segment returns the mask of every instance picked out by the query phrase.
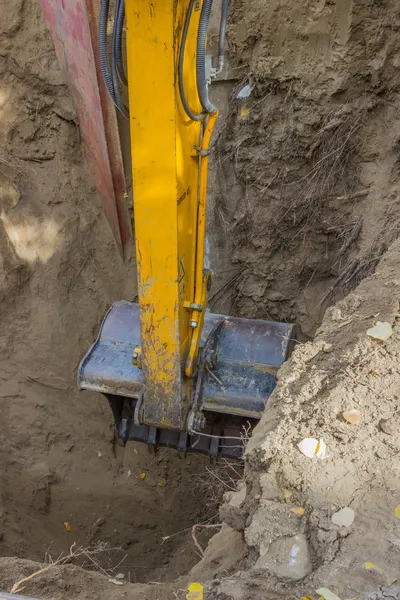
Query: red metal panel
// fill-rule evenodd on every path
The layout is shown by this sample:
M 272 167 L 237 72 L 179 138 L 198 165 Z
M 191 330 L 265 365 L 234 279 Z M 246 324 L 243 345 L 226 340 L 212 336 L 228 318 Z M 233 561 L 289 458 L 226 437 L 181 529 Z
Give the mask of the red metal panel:
M 86 0 L 91 34 L 92 46 L 94 50 L 94 55 L 101 102 L 102 106 L 107 144 L 109 151 L 109 157 L 113 181 L 121 237 L 123 247 L 133 234 L 126 202 L 126 185 L 116 111 L 114 106 L 111 101 L 102 77 L 98 47 L 99 18 L 100 0 Z M 125 119 L 126 127 L 129 127 L 129 120 Z
M 87 159 L 98 190 L 103 198 L 105 213 L 119 248 L 123 254 L 123 247 L 129 236 L 129 232 L 124 205 L 125 183 L 116 117 L 115 112 L 103 84 L 93 48 L 97 48 L 96 40 L 90 37 L 97 27 L 97 11 L 92 0 L 88 0 L 88 6 L 85 0 L 39 0 L 53 39 L 60 64 L 67 74 L 69 85 L 77 112 L 82 136 L 86 149 Z

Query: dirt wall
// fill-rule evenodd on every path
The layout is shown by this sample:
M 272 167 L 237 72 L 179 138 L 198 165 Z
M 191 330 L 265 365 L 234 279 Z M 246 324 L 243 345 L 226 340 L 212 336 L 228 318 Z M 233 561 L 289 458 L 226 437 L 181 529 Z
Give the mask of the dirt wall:
M 400 496 L 397 484 L 399 375 L 398 368 L 398 266 L 399 198 L 398 135 L 400 15 L 398 2 L 274 2 L 231 2 L 229 36 L 230 58 L 238 82 L 231 96 L 229 117 L 218 141 L 220 194 L 213 197 L 214 218 L 229 235 L 225 236 L 237 272 L 228 277 L 215 301 L 238 313 L 297 322 L 307 336 L 317 332 L 313 343 L 299 344 L 291 361 L 281 369 L 277 388 L 246 452 L 246 485 L 221 508 L 221 517 L 243 535 L 248 547 L 249 570 L 211 586 L 210 598 L 317 598 L 316 590 L 325 586 L 342 598 L 398 598 L 398 521 L 394 513 Z M 304 458 L 296 444 L 310 436 L 327 442 L 327 460 Z M 378 320 L 391 322 L 394 334 L 387 343 L 372 342 L 365 332 Z M 333 514 L 349 506 L 356 517 L 351 527 L 339 527 L 332 522 Z M 344 410 L 359 409 L 362 421 L 352 427 L 343 418 Z M 245 88 L 252 90 L 248 98 L 236 98 Z M 230 189 L 237 200 L 230 204 Z
M 249 547 L 254 553 L 253 566 L 237 580 L 242 598 L 259 598 L 261 589 L 266 589 L 263 598 L 284 598 L 290 600 L 309 595 L 314 599 L 315 590 L 325 586 L 343 599 L 397 598 L 400 592 L 398 577 L 399 571 L 398 537 L 400 524 L 396 511 L 400 495 L 398 475 L 400 378 L 398 362 L 399 350 L 399 269 L 400 245 L 397 240 L 388 250 L 374 275 L 364 280 L 354 292 L 328 310 L 314 341 L 299 345 L 292 358 L 280 371 L 280 380 L 263 417 L 247 447 L 246 458 L 247 497 L 241 493 L 240 507 L 228 505 L 223 508 L 224 519 L 236 529 L 242 531 Z M 327 446 L 325 460 L 303 456 L 298 447 L 300 440 L 311 437 L 323 439 Z M 366 333 L 378 318 L 393 327 L 393 335 L 385 342 L 374 341 Z M 347 506 L 354 512 L 354 522 L 347 526 L 338 526 L 332 520 L 333 515 Z M 362 419 L 356 424 L 347 423 L 342 413 L 350 410 L 358 410 Z M 298 549 L 292 558 L 289 551 Z
M 235 83 L 216 144 L 214 160 L 217 165 L 212 199 L 212 238 L 217 249 L 228 259 L 218 271 L 219 285 L 212 302 L 218 310 L 246 316 L 296 321 L 306 335 L 312 335 L 320 323 L 326 307 L 355 287 L 364 276 L 373 270 L 390 242 L 398 236 L 398 151 L 399 121 L 397 108 L 399 88 L 399 6 L 397 2 L 332 1 L 328 2 L 232 0 L 229 19 L 230 78 L 235 77 Z M 247 91 L 252 90 L 248 98 L 238 99 L 238 93 Z

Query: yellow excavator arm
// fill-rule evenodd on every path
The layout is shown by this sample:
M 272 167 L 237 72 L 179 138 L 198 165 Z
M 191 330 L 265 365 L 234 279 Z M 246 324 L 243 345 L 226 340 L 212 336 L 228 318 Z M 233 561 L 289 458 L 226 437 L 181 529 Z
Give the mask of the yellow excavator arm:
M 180 97 L 178 76 L 179 44 L 178 32 L 183 31 L 188 3 L 169 0 L 128 0 L 126 4 L 126 38 L 129 85 L 130 122 L 137 265 L 139 293 L 141 344 L 135 351 L 137 365 L 141 366 L 146 384 L 144 415 L 146 423 L 174 429 L 184 429 L 192 376 L 195 368 L 203 319 L 207 303 L 207 285 L 210 275 L 203 271 L 208 156 L 210 139 L 217 114 L 204 114 L 200 120 L 193 120 L 185 113 Z M 196 9 L 191 16 L 186 41 L 182 75 L 187 97 L 193 111 L 199 115 L 203 110 L 198 98 L 195 73 L 196 41 L 201 11 Z
M 290 352 L 294 338 L 292 325 L 229 317 L 210 313 L 207 309 L 207 294 L 211 284 L 211 271 L 204 269 L 204 258 L 208 164 L 212 132 L 218 113 L 209 99 L 206 69 L 206 38 L 212 0 L 125 0 L 117 0 L 110 67 L 106 46 L 107 36 L 108 0 L 101 0 L 99 38 L 102 73 L 110 96 L 119 110 L 129 117 L 133 174 L 133 194 L 139 303 L 116 302 L 107 313 L 96 341 L 81 362 L 78 376 L 80 388 L 102 392 L 108 398 L 114 417 L 118 436 L 122 441 L 133 440 L 145 442 L 154 450 L 159 446 L 175 447 L 184 453 L 191 451 L 237 458 L 242 452 L 242 429 L 257 422 L 275 385 L 277 370 Z M 125 80 L 120 50 L 125 11 L 129 109 L 121 100 L 118 79 Z M 218 68 L 223 65 L 223 42 L 226 24 L 227 0 L 222 0 Z

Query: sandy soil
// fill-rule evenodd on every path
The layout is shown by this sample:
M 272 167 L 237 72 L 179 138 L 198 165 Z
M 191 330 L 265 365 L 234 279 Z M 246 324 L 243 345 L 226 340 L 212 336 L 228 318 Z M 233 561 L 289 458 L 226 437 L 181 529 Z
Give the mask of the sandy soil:
M 400 523 L 396 509 L 400 496 L 399 478 L 400 384 L 399 363 L 399 271 L 400 245 L 398 241 L 390 247 L 373 276 L 364 280 L 355 291 L 328 311 L 313 343 L 300 344 L 292 358 L 282 369 L 279 384 L 270 403 L 247 448 L 246 497 L 238 507 L 225 506 L 223 512 L 226 521 L 244 534 L 248 546 L 255 551 L 255 563 L 240 579 L 243 598 L 257 598 L 261 588 L 267 585 L 268 594 L 262 597 L 290 600 L 313 594 L 318 587 L 328 587 L 342 599 L 351 598 L 399 597 L 399 545 Z M 322 438 L 327 446 L 327 459 L 303 457 L 296 444 L 306 437 Z M 378 319 L 390 323 L 394 334 L 385 342 L 376 341 L 367 336 L 367 331 Z M 346 506 L 354 511 L 354 523 L 348 527 L 338 527 L 331 517 Z M 342 412 L 355 409 L 360 412 L 361 422 L 352 425 L 345 421 Z M 301 548 L 298 559 L 291 563 L 285 548 L 289 540 L 290 549 L 295 543 Z M 387 587 L 387 595 L 373 595 Z
M 9 590 L 18 579 L 38 570 L 50 553 L 53 559 L 75 542 L 79 545 L 110 544 L 95 569 L 111 570 L 127 555 L 118 570 L 133 582 L 154 581 L 158 584 L 116 586 L 100 573 L 80 569 L 75 565 L 54 566 L 28 582 L 23 593 L 45 598 L 139 597 L 150 600 L 182 599 L 189 580 L 204 582 L 209 599 L 230 600 L 319 598 L 315 590 L 322 586 L 334 591 L 341 599 L 374 600 L 400 598 L 399 522 L 394 511 L 400 502 L 399 473 L 399 242 L 399 177 L 400 5 L 395 1 L 230 0 L 229 46 L 234 85 L 215 144 L 211 205 L 210 238 L 219 255 L 212 307 L 236 315 L 296 321 L 304 334 L 291 361 L 280 371 L 279 385 L 247 449 L 244 483 L 237 494 L 230 494 L 219 514 L 224 529 L 212 540 L 203 559 L 188 576 L 173 583 L 199 560 L 190 532 L 192 524 L 211 518 L 216 510 L 203 484 L 207 463 L 196 456 L 183 463 L 167 452 L 153 459 L 143 450 L 115 448 L 107 405 L 95 395 L 77 393 L 75 383 L 77 364 L 94 336 L 106 308 L 117 298 L 135 298 L 134 260 L 120 261 L 83 157 L 73 108 L 36 0 L 20 0 L 1 12 L 0 23 L 0 194 L 0 295 L 3 326 L 0 335 L 0 555 L 19 558 L 0 558 L 0 589 Z M 305 458 L 296 443 L 308 436 L 325 439 L 328 459 Z M 390 322 L 394 333 L 385 344 L 372 341 L 365 333 L 377 320 Z M 355 521 L 349 528 L 338 528 L 331 516 L 345 506 L 354 510 Z M 361 423 L 348 425 L 341 414 L 350 408 L 361 411 Z M 237 101 L 236 93 L 249 83 L 251 97 Z M 162 537 L 190 529 L 162 544 Z M 288 560 L 295 546 L 296 560 Z M 79 557 L 86 568 L 90 559 Z
M 182 531 L 217 512 L 206 496 L 199 499 L 193 476 L 201 477 L 209 463 L 200 457 L 192 457 L 185 463 L 172 454 L 163 453 L 152 459 L 145 448 L 129 447 L 126 452 L 114 446 L 111 417 L 106 401 L 97 395 L 77 392 L 76 372 L 79 361 L 92 342 L 108 306 L 116 299 L 135 299 L 136 281 L 132 259 L 123 263 L 116 248 L 82 154 L 79 131 L 65 82 L 56 60 L 54 50 L 37 1 L 4 3 L 0 19 L 0 126 L 1 130 L 0 179 L 0 297 L 1 301 L 0 364 L 0 553 L 43 561 L 47 552 L 56 557 L 74 542 L 81 546 L 101 542 L 120 549 L 104 554 L 103 562 L 116 564 L 125 557 L 121 571 L 140 581 L 170 577 L 185 573 L 199 559 L 189 534 L 175 536 L 162 544 L 162 537 Z M 67 533 L 63 523 L 69 523 L 71 531 Z

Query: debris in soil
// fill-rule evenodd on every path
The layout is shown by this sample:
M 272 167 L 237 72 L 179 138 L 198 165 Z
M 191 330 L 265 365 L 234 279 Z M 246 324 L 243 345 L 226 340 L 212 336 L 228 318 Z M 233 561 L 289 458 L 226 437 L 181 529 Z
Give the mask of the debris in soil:
M 188 594 L 186 595 L 186 599 L 189 600 L 203 600 L 204 596 L 204 588 L 201 584 L 197 583 L 194 583 L 189 586 L 188 590 Z
M 333 514 L 331 519 L 334 524 L 340 527 L 349 527 L 353 524 L 355 517 L 355 513 L 350 507 L 346 507 Z
M 373 339 L 376 340 L 385 342 L 392 336 L 393 332 L 392 328 L 390 323 L 378 321 L 374 327 L 367 330 L 367 335 Z
M 327 457 L 326 452 L 326 445 L 323 439 L 318 440 L 314 438 L 305 438 L 301 441 L 297 445 L 300 451 L 304 455 L 309 458 L 317 457 L 318 458 L 323 459 Z
M 335 593 L 330 590 L 326 588 L 319 588 L 319 589 L 315 591 L 325 600 L 342 600 Z
M 343 418 L 349 423 L 353 425 L 354 425 L 359 423 L 361 419 L 361 412 L 356 409 L 350 409 L 352 410 L 344 411 L 343 414 Z

